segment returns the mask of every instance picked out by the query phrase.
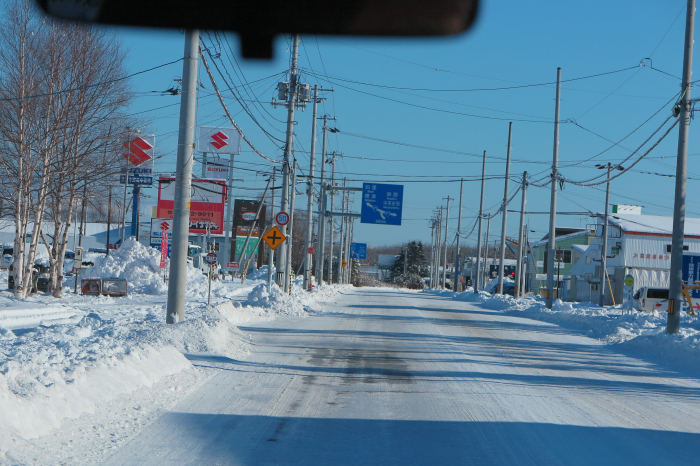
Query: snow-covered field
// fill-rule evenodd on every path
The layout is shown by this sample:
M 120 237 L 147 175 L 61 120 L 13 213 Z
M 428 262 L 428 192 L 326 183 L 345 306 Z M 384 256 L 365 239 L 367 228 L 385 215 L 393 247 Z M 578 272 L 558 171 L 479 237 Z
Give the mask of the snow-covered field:
M 186 356 L 190 354 L 208 354 L 242 359 L 250 352 L 247 335 L 235 326 L 244 323 L 292 316 L 297 317 L 321 310 L 317 303 L 331 298 L 338 288 L 326 286 L 307 294 L 296 283 L 292 295 L 285 294 L 274 285 L 268 294 L 266 268 L 254 273 L 242 284 L 238 281 L 212 281 L 212 306 L 207 306 L 208 279 L 196 269 L 188 269 L 186 320 L 176 325 L 165 325 L 166 284 L 159 266 L 160 252 L 130 240 L 119 250 L 107 257 L 99 258 L 83 277 L 128 278 L 130 295 L 124 298 L 92 297 L 73 294 L 72 277 L 66 281 L 61 300 L 45 295 L 34 295 L 24 300 L 16 300 L 8 290 L 0 291 L 0 460 L 9 464 L 46 464 L 46 454 L 56 455 L 55 464 L 91 463 L 119 444 L 159 411 L 170 406 L 211 375 L 207 370 L 194 367 Z M 95 451 L 93 443 L 101 439 L 102 448 Z M 0 284 L 6 283 L 7 272 L 0 274 Z
M 556 300 L 551 310 L 546 308 L 544 298 L 516 298 L 506 295 L 491 294 L 483 291 L 476 295 L 470 287 L 466 291 L 459 293 L 431 290 L 427 292 L 455 300 L 476 303 L 487 309 L 499 311 L 515 316 L 524 317 L 556 324 L 562 327 L 584 332 L 588 336 L 647 359 L 700 373 L 700 318 L 687 315 L 684 311 L 681 315 L 681 332 L 677 335 L 667 335 L 666 330 L 667 313 L 663 312 L 643 312 L 622 310 L 621 306 L 601 307 L 588 303 L 570 303 Z

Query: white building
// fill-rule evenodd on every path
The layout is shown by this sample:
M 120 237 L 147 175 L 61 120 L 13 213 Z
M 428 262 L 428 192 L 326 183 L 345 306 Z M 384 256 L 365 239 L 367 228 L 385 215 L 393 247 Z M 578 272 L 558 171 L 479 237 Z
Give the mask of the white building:
M 622 213 L 609 215 L 607 258 L 606 304 L 621 304 L 624 293 L 624 278 L 628 273 L 635 278 L 634 290 L 644 286 L 668 287 L 673 217 Z M 571 269 L 571 285 L 570 300 L 598 303 L 600 294 L 600 270 L 604 214 L 599 213 L 596 217 L 595 236 L 582 256 Z M 685 227 L 684 251 L 700 253 L 700 219 L 686 218 Z

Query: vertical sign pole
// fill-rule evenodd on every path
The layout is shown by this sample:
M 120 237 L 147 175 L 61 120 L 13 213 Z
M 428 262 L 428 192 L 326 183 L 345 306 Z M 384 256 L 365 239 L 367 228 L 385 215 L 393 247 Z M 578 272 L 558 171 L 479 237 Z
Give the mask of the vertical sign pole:
M 561 68 L 557 68 L 556 102 L 555 107 L 554 132 L 553 154 L 551 188 L 549 233 L 547 249 L 548 253 L 547 258 L 547 288 L 546 307 L 552 309 L 554 289 L 554 264 L 556 244 L 556 207 L 557 195 L 558 173 L 558 155 L 559 133 L 560 103 L 561 73 Z
M 107 246 L 107 251 L 106 255 L 109 256 L 110 252 L 110 239 L 111 219 L 111 215 L 112 193 L 112 185 L 108 185 L 108 207 L 107 230 L 107 236 L 106 240 Z
M 178 143 L 176 164 L 174 205 L 172 227 L 171 266 L 166 313 L 166 323 L 171 324 L 184 321 L 185 312 L 187 257 L 189 226 L 189 214 L 193 157 L 196 101 L 199 30 L 191 30 L 185 32 L 185 44 Z
M 229 170 L 227 180 L 227 192 L 225 220 L 225 224 L 224 228 L 225 232 L 224 247 L 223 253 L 224 263 L 230 261 L 231 243 L 231 238 L 233 235 L 231 234 L 233 213 L 232 206 L 232 197 L 233 199 L 232 190 L 233 177 L 234 159 L 234 155 L 231 153 L 229 161 Z
M 667 333 L 672 334 L 679 333 L 682 302 L 681 288 L 685 214 L 686 192 L 687 166 L 690 114 L 690 105 L 694 26 L 695 0 L 687 0 L 687 10 L 682 87 L 683 92 L 680 100 L 679 131 L 675 194 L 673 224 L 672 245 L 669 284 L 669 299 L 667 323 Z
M 448 195 L 447 202 L 445 220 L 444 252 L 443 263 L 443 272 L 442 285 L 443 289 L 446 288 L 447 263 L 447 250 L 449 245 L 448 240 L 449 211 L 449 203 L 451 199 Z M 453 281 L 454 284 L 454 278 Z

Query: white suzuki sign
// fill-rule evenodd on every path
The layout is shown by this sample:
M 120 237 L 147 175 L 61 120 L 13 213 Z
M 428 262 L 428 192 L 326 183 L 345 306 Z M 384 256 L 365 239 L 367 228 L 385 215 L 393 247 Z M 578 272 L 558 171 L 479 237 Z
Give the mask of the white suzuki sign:
M 223 154 L 228 154 L 235 155 L 240 153 L 241 141 L 240 133 L 236 129 L 231 128 L 199 126 L 199 135 L 197 143 L 197 150 L 202 153 Z
M 220 157 L 217 155 L 215 156 L 207 156 L 205 159 L 205 179 L 228 179 L 229 171 L 229 161 Z

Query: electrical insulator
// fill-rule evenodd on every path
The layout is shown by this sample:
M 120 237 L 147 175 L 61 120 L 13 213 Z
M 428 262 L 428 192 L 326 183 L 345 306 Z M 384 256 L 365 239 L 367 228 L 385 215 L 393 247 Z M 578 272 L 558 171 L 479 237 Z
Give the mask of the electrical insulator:
M 301 102 L 305 103 L 310 101 L 311 97 L 311 88 L 310 84 L 300 84 L 298 88 L 298 100 Z
M 278 100 L 284 102 L 288 101 L 288 97 L 289 83 L 287 82 L 279 82 L 277 87 L 278 93 Z

